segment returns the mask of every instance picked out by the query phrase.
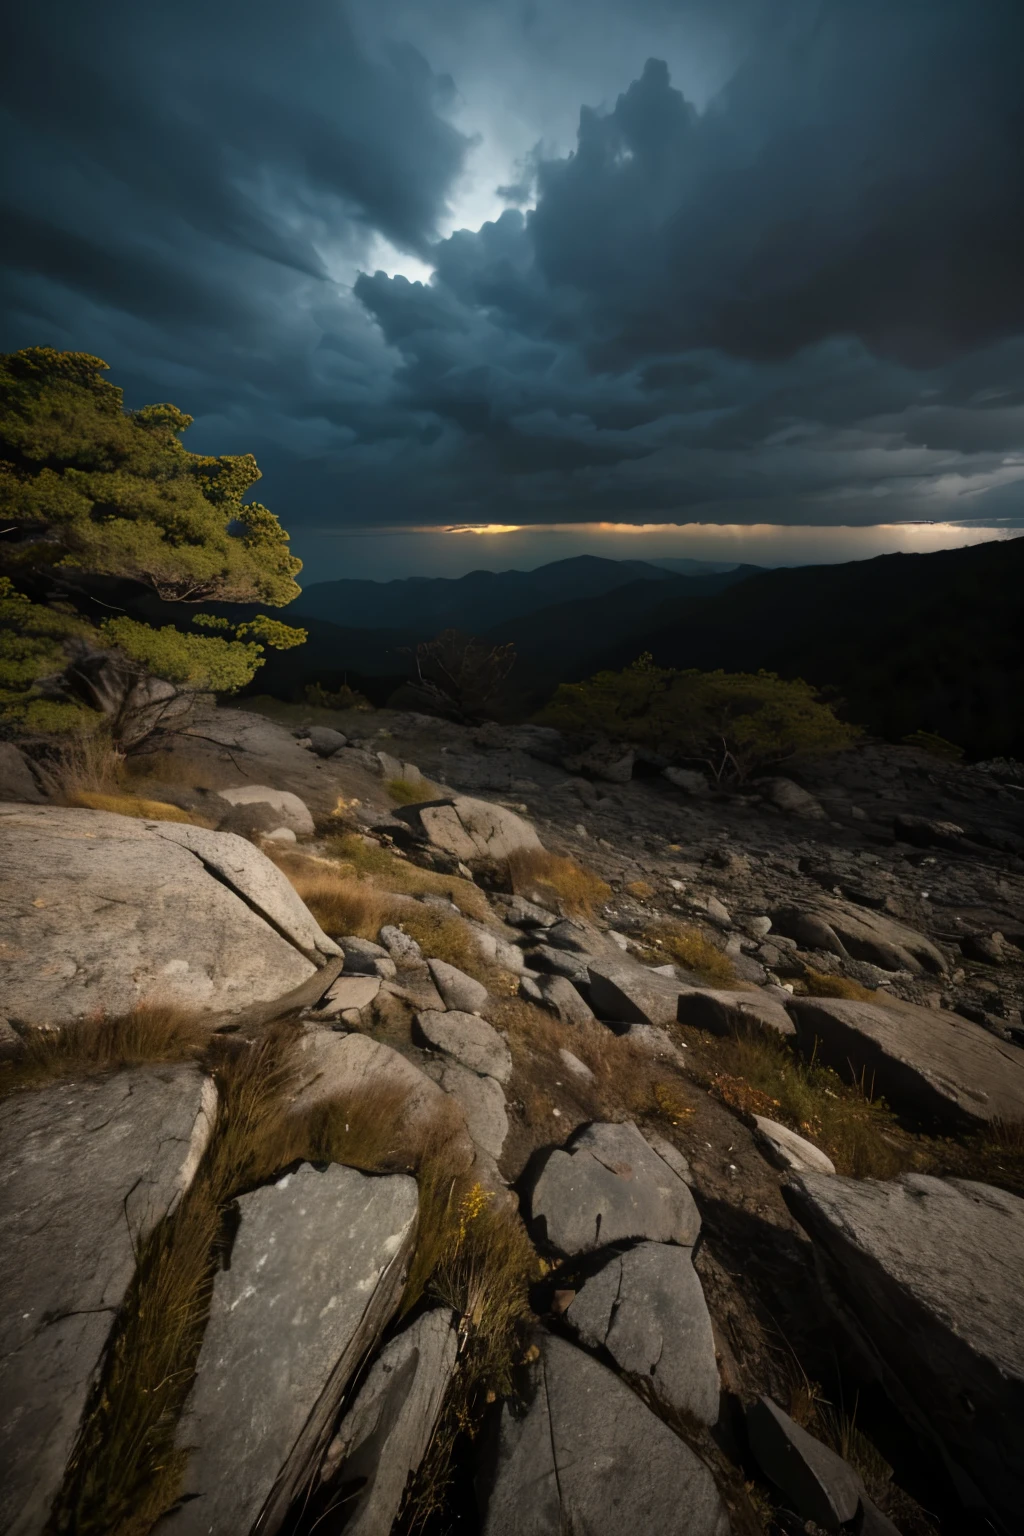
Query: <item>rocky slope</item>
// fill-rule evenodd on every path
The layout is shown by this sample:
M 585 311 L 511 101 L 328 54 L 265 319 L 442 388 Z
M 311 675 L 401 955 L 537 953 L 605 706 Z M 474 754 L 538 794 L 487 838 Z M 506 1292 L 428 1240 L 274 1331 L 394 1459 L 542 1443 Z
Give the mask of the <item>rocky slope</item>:
M 1024 796 L 1011 775 L 947 765 L 910 749 L 867 747 L 736 794 L 532 727 L 467 729 L 419 716 L 373 713 L 311 719 L 220 708 L 199 716 L 104 791 L 53 789 L 9 743 L 0 758 L 2 1037 L 0 1041 L 0 1284 L 5 1297 L 0 1382 L 4 1530 L 75 1531 L 592 1533 L 1015 1530 L 1019 1517 L 1024 1375 L 1016 1302 L 1024 1233 L 1021 1139 L 1024 1117 Z

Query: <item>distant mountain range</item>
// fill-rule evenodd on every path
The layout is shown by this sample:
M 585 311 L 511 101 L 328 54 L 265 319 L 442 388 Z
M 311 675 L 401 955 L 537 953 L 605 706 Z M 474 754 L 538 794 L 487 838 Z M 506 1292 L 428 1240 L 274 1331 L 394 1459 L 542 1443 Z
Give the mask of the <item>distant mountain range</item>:
M 508 708 L 519 715 L 538 708 L 559 681 L 575 681 L 603 667 L 621 667 L 648 650 L 659 664 L 748 671 L 763 667 L 840 690 L 850 718 L 891 739 L 920 728 L 936 731 L 982 756 L 1005 752 L 1024 757 L 1024 538 L 923 555 L 892 555 L 845 564 L 767 570 L 749 565 L 678 573 L 666 562 L 612 561 L 584 555 L 526 572 L 475 572 L 459 579 L 418 579 L 383 583 L 346 581 L 312 584 L 282 616 L 305 623 L 310 641 L 298 650 L 272 654 L 250 690 L 298 698 L 309 681 L 334 686 L 346 675 L 379 702 L 410 671 L 407 650 L 446 627 L 461 628 L 498 643 L 514 642 L 519 657 Z

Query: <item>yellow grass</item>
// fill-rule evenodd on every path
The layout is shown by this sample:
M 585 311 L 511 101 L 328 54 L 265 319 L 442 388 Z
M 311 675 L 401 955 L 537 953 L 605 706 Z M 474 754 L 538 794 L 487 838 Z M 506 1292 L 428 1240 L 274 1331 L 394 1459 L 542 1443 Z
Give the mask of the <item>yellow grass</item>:
M 808 969 L 804 973 L 802 979 L 805 992 L 810 996 L 840 998 L 864 1001 L 879 1001 L 878 993 L 867 988 L 853 980 Z
M 104 811 L 136 819 L 159 820 L 201 825 L 211 829 L 214 825 L 212 820 L 166 802 L 146 799 L 126 794 L 110 794 L 79 790 L 66 795 L 66 802 L 69 806 Z
M 209 1041 L 209 1026 L 193 1011 L 171 1004 L 143 1004 L 123 1016 L 111 1018 L 101 1016 L 71 1023 L 60 1029 L 31 1029 L 22 1036 L 23 1053 L 17 1061 L 0 1063 L 0 1095 L 24 1088 L 37 1087 L 66 1076 L 77 1076 L 146 1063 L 183 1061 L 195 1058 Z
M 668 958 L 695 974 L 698 979 L 708 985 L 722 985 L 735 980 L 735 972 L 730 958 L 709 938 L 696 927 L 685 925 L 673 919 L 665 919 L 643 930 L 642 939 L 653 954 L 663 959 Z
M 611 897 L 611 888 L 604 880 L 569 857 L 538 850 L 519 850 L 510 857 L 508 863 L 512 891 L 529 899 L 538 897 L 543 904 L 556 905 L 570 915 L 590 916 Z
M 410 895 L 435 894 L 449 898 L 462 912 L 479 921 L 494 921 L 485 893 L 475 883 L 460 876 L 443 874 L 423 868 L 356 833 L 349 833 L 328 839 L 327 849 L 330 856 L 359 875 L 368 877 L 373 884 L 385 892 Z
M 392 801 L 398 805 L 420 804 L 441 797 L 441 791 L 434 785 L 425 779 L 413 780 L 402 778 L 394 778 L 386 781 L 385 787 Z

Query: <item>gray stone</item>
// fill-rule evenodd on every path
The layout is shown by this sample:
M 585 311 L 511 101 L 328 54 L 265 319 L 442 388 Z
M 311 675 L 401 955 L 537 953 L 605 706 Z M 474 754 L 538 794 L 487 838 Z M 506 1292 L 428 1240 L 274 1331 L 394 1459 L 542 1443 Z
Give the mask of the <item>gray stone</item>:
M 692 1184 L 692 1176 L 689 1161 L 674 1145 L 658 1133 L 647 1131 L 644 1138 L 656 1153 L 682 1181 L 688 1185 Z
M 590 1068 L 573 1053 L 564 1047 L 559 1047 L 559 1056 L 567 1070 L 582 1080 L 590 1082 L 594 1081 L 594 1075 Z
M 505 1096 L 499 1083 L 492 1076 L 484 1076 L 456 1062 L 439 1062 L 434 1069 L 437 1081 L 444 1092 L 454 1098 L 464 1115 L 468 1132 L 476 1147 L 494 1161 L 500 1157 L 508 1131 Z
M 25 1043 L 21 1036 L 13 1028 L 7 1019 L 0 1017 L 0 1061 L 12 1061 L 20 1059 L 25 1053 Z
M 517 851 L 540 849 L 542 845 L 532 825 L 517 814 L 491 802 L 463 796 L 456 796 L 450 800 L 405 807 L 395 813 L 434 846 L 467 863 L 479 860 L 501 862 Z
M 235 1536 L 257 1528 L 268 1536 L 278 1532 L 292 1500 L 314 1474 L 351 1377 L 396 1307 L 417 1224 L 416 1181 L 404 1175 L 376 1178 L 336 1164 L 320 1173 L 306 1163 L 290 1176 L 239 1198 L 239 1225 L 228 1268 L 216 1276 L 210 1315 L 194 1383 L 177 1435 L 178 1446 L 192 1448 L 185 1476 L 185 1500 L 159 1528 L 176 1536 Z
M 813 906 L 782 906 L 774 909 L 771 915 L 775 931 L 807 948 L 824 950 L 843 958 L 866 961 L 886 971 L 908 970 L 918 974 L 925 970 L 937 974 L 945 971 L 946 963 L 941 951 L 922 935 L 880 912 L 853 906 L 833 897 L 815 897 Z
M 803 1054 L 817 1050 L 819 1059 L 845 1073 L 861 1077 L 896 1108 L 906 1108 L 954 1125 L 975 1126 L 997 1121 L 1013 1123 L 1024 1119 L 1024 1050 L 953 1012 L 902 1003 L 888 1008 L 868 1002 L 794 996 L 790 1004 Z
M 827 819 L 825 810 L 816 798 L 793 781 L 783 777 L 756 781 L 756 787 L 770 803 L 787 812 L 808 819 L 823 820 Z
M 425 1009 L 416 1016 L 417 1025 L 430 1044 L 479 1074 L 491 1076 L 501 1083 L 507 1082 L 512 1073 L 512 1061 L 508 1047 L 494 1028 L 484 1020 L 471 1014 L 459 1011 L 439 1012 Z
M 595 1123 L 577 1133 L 565 1148 L 551 1151 L 530 1196 L 530 1215 L 543 1238 L 554 1249 L 569 1256 L 634 1238 L 692 1246 L 699 1232 L 701 1221 L 688 1186 L 671 1167 L 656 1153 L 632 1123 L 618 1124 Z
M 964 827 L 947 820 L 936 820 L 910 814 L 898 814 L 894 819 L 894 834 L 897 840 L 906 842 L 918 848 L 938 847 L 945 848 L 954 848 L 960 845 L 965 835 Z
M 389 924 L 382 927 L 378 936 L 381 944 L 385 947 L 389 955 L 399 967 L 414 965 L 422 961 L 422 951 L 417 941 L 397 926 Z
M 785 1126 L 760 1116 L 754 1116 L 755 1138 L 765 1155 L 775 1166 L 790 1172 L 814 1172 L 833 1175 L 837 1172 L 830 1158 L 817 1147 Z
M 784 1006 L 776 1000 L 755 992 L 740 992 L 703 988 L 682 988 L 678 1000 L 678 1017 L 680 1021 L 719 1035 L 731 1035 L 754 1029 L 783 1038 L 795 1037 L 796 1027 Z
M 667 1408 L 692 1415 L 710 1426 L 718 1421 L 720 1386 L 711 1321 L 701 1286 L 686 1248 L 660 1243 L 645 1242 L 612 1257 L 597 1273 L 586 1280 L 565 1314 L 565 1321 L 589 1348 L 606 1348 L 624 1374 L 641 1379 Z
M 543 1004 L 544 996 L 535 978 L 536 973 L 529 975 L 522 975 L 519 984 L 519 995 L 528 1001 L 539 1005 Z
M 688 989 L 686 983 L 658 975 L 643 966 L 623 961 L 592 961 L 587 965 L 591 1004 L 598 1017 L 612 1022 L 663 1025 L 676 1022 L 680 995 Z
M 575 1026 L 585 1025 L 594 1019 L 594 1014 L 570 980 L 562 975 L 545 976 L 539 985 L 544 1004 L 553 1011 L 563 1023 Z
M 786 1495 L 787 1501 L 799 1516 L 830 1531 L 836 1530 L 854 1520 L 859 1511 L 864 1490 L 860 1477 L 841 1457 L 798 1425 L 769 1398 L 764 1395 L 745 1412 L 748 1437 L 754 1455 L 764 1475 Z
M 446 1008 L 471 1013 L 482 1011 L 489 1001 L 489 994 L 485 986 L 456 967 L 438 959 L 428 959 L 427 963 L 436 987 L 442 998 Z
M 46 799 L 33 772 L 28 759 L 13 742 L 0 741 L 0 802 L 19 802 L 42 803 Z
M 709 917 L 716 923 L 724 927 L 731 927 L 732 921 L 729 911 L 725 906 L 716 896 L 712 895 L 707 898 L 705 909 Z
M 134 1272 L 137 1246 L 175 1206 L 194 1176 L 216 1115 L 214 1083 L 193 1066 L 143 1067 L 82 1081 L 64 1081 L 0 1101 L 0 1292 L 3 1296 L 0 1348 L 0 1529 L 12 1536 L 34 1536 L 45 1528 L 112 1326 Z
M 277 843 L 288 844 L 293 844 L 297 842 L 297 838 L 295 833 L 289 828 L 280 826 L 266 834 L 266 840 Z
M 1024 1199 L 982 1184 L 908 1173 L 889 1183 L 805 1174 L 783 1187 L 787 1203 L 814 1243 L 829 1301 L 867 1356 L 903 1415 L 942 1450 L 961 1498 L 1012 1530 L 1017 1529 L 1024 1492 L 1024 1333 L 1020 1325 L 1020 1278 L 1024 1270 Z
M 246 785 L 217 791 L 220 797 L 232 805 L 246 805 L 254 803 L 265 803 L 278 813 L 278 823 L 289 828 L 299 836 L 313 836 L 315 828 L 312 816 L 304 802 L 294 793 L 264 785 Z
M 662 770 L 664 778 L 675 787 L 692 796 L 706 796 L 710 791 L 710 787 L 707 777 L 702 772 L 670 766 Z
M 327 991 L 323 1001 L 317 1012 L 320 1017 L 333 1017 L 350 1010 L 361 1010 L 374 1000 L 380 990 L 381 980 L 378 975 L 343 975 L 336 980 Z
M 686 1536 L 729 1536 L 729 1521 L 711 1474 L 703 1462 L 612 1373 L 581 1350 L 547 1334 L 542 1338 L 540 1357 L 531 1370 L 533 1397 L 525 1413 L 518 1414 L 506 1405 L 501 1418 L 493 1478 L 482 1526 L 483 1536 L 557 1536 L 563 1532 L 579 1532 L 591 1536 L 660 1536 L 685 1529 Z
M 589 967 L 584 958 L 542 943 L 528 951 L 524 959 L 537 971 L 545 974 L 562 976 L 574 985 L 589 986 Z
M 335 1481 L 344 1499 L 346 1536 L 382 1536 L 393 1529 L 410 1476 L 417 1470 L 432 1436 L 456 1364 L 458 1339 L 449 1310 L 436 1308 L 425 1313 L 383 1349 L 329 1447 L 320 1476 Z
M 317 756 L 325 758 L 333 756 L 337 751 L 347 746 L 347 739 L 342 733 L 327 727 L 314 727 L 309 728 L 308 735 L 312 750 Z
M 346 973 L 369 974 L 376 974 L 375 964 L 378 960 L 390 958 L 387 950 L 381 945 L 357 936 L 343 936 L 338 941 L 344 953 Z
M 582 955 L 599 954 L 606 948 L 598 931 L 572 919 L 561 919 L 546 930 L 545 943 L 570 952 Z
M 6 875 L 0 901 L 0 991 L 7 1015 L 15 1022 L 59 1025 L 100 1012 L 115 1015 L 127 1012 L 146 999 L 225 1013 L 279 997 L 306 980 L 338 948 L 324 935 L 283 874 L 245 839 L 185 824 L 144 821 L 99 811 L 46 806 L 0 806 L 0 858 Z
M 257 842 L 262 838 L 281 831 L 288 832 L 293 841 L 296 835 L 290 829 L 282 827 L 280 812 L 265 802 L 258 801 L 247 804 L 228 805 L 217 821 L 217 831 L 229 833 Z
M 558 921 L 557 915 L 520 896 L 514 896 L 509 900 L 506 910 L 505 920 L 511 926 L 524 929 L 545 928 L 552 926 Z

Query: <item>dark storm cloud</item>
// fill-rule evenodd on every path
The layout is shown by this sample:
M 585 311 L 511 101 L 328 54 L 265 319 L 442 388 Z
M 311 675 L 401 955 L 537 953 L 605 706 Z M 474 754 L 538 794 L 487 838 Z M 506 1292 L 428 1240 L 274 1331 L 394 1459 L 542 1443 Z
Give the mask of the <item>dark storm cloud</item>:
M 696 518 L 721 521 L 870 522 L 916 517 L 1018 516 L 1024 424 L 1024 131 L 1020 0 L 754 0 L 479 6 L 458 0 L 402 11 L 402 0 L 159 4 L 49 2 L 19 9 L 2 70 L 7 169 L 0 183 L 7 347 L 46 341 L 106 355 L 133 401 L 170 397 L 197 415 L 195 447 L 259 453 L 267 499 L 292 524 Z M 466 101 L 484 101 L 505 70 L 538 117 L 534 149 L 506 157 L 500 192 L 514 207 L 493 222 L 442 237 L 475 141 L 454 125 Z M 634 17 L 637 35 L 702 46 L 727 83 L 695 107 L 659 59 L 633 64 L 606 106 L 582 106 L 572 153 L 544 148 L 552 55 L 565 60 L 564 96 L 591 102 L 588 70 L 614 74 Z M 380 238 L 436 269 L 430 284 L 370 273 Z M 491 28 L 476 55 L 463 38 L 471 21 Z

